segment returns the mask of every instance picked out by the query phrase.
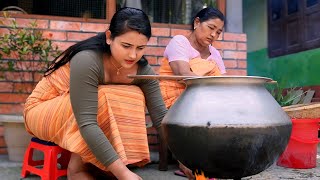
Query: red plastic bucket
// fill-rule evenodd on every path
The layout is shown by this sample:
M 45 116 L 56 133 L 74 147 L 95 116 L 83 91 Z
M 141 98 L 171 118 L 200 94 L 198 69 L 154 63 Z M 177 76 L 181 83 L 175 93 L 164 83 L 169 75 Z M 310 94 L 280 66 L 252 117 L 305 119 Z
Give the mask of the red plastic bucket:
M 317 148 L 317 144 L 320 142 L 318 138 L 318 132 L 320 119 L 292 119 L 292 131 L 290 139 L 288 144 L 285 150 L 279 158 L 276 165 L 289 168 L 303 169 L 307 169 L 316 167 Z

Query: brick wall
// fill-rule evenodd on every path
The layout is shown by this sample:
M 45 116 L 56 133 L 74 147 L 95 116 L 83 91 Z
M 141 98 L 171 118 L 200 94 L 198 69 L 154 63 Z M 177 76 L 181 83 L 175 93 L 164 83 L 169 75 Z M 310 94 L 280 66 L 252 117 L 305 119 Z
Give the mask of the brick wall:
M 22 15 L 15 18 L 19 26 L 24 27 L 31 21 L 36 20 L 39 28 L 44 31 L 44 36 L 45 36 L 53 40 L 59 47 L 62 50 L 79 41 L 83 40 L 96 34 L 96 33 L 105 31 L 108 27 L 108 25 L 101 22 L 88 22 L 78 21 L 71 18 L 67 18 L 63 21 L 53 17 L 47 17 L 43 16 L 37 20 L 37 16 L 30 16 L 26 17 Z M 220 37 L 218 41 L 214 42 L 213 46 L 219 50 L 224 60 L 227 70 L 227 75 L 246 75 L 247 73 L 246 67 L 247 67 L 246 55 L 247 47 L 247 39 L 245 34 L 237 34 L 225 32 Z M 154 24 L 152 30 L 152 36 L 148 44 L 146 52 L 146 57 L 155 70 L 158 71 L 161 60 L 165 47 L 173 36 L 180 34 L 188 35 L 189 31 L 186 26 L 174 26 L 166 27 L 162 25 Z M 12 114 L 21 113 L 23 108 L 23 104 L 28 94 L 22 94 L 18 92 L 12 92 L 13 88 L 11 82 L 0 81 L 0 114 Z M 150 147 L 156 149 L 156 147 L 151 146 L 157 144 L 157 143 L 154 129 L 150 128 L 148 130 L 150 143 Z M 0 153 L 6 153 L 3 137 L 3 129 L 0 124 Z M 7 32 L 6 25 L 8 25 L 10 21 L 4 21 L 4 25 L 0 25 L 0 33 L 4 33 Z M 15 84 L 15 86 L 21 86 L 21 84 Z M 24 83 L 23 88 L 27 87 Z M 4 20 L 1 16 L 0 20 Z

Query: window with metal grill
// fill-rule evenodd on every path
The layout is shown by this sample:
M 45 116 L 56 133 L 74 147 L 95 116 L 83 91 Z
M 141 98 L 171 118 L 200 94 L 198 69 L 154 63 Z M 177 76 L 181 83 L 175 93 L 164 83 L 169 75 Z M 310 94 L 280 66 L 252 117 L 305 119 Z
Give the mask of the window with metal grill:
M 275 57 L 307 50 L 316 48 L 320 48 L 320 0 L 268 0 L 268 52 L 270 57 Z
M 149 17 L 151 22 L 157 23 L 176 24 L 190 24 L 194 15 L 203 8 L 209 6 L 216 7 L 219 0 L 0 0 L 0 10 L 9 6 L 19 7 L 29 14 L 44 15 L 71 17 L 81 17 L 99 19 L 110 19 L 110 17 L 106 18 L 108 9 L 108 3 L 115 4 L 117 10 L 122 7 L 135 7 L 144 11 Z M 112 16 L 113 12 L 110 13 Z

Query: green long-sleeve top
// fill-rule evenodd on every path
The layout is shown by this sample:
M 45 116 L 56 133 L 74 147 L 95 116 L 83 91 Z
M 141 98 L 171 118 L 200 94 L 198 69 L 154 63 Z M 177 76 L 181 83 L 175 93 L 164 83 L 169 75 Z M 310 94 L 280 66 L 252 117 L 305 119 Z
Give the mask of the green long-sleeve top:
M 90 149 L 97 159 L 103 164 L 107 166 L 119 158 L 116 152 L 109 141 L 100 128 L 97 123 L 98 95 L 98 85 L 106 84 L 104 81 L 104 70 L 102 54 L 91 50 L 86 50 L 78 53 L 71 59 L 70 66 L 70 95 L 72 108 L 82 136 Z M 159 84 L 157 80 L 143 79 L 136 79 L 129 85 L 135 85 L 139 86 L 144 94 L 147 108 L 150 114 L 154 127 L 159 128 L 162 120 L 167 111 L 160 92 Z M 151 75 L 155 74 L 150 65 L 143 66 L 139 65 L 137 73 L 139 75 Z

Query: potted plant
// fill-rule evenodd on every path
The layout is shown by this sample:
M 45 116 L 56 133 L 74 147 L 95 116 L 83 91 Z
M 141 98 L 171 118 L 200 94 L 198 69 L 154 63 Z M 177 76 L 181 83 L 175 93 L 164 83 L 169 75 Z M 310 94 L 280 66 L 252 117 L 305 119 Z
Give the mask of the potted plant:
M 21 28 L 15 19 L 9 17 L 8 14 L 4 13 L 4 21 L 11 21 L 11 22 L 7 29 L 7 32 L 0 35 L 0 81 L 6 82 L 9 87 L 10 85 L 11 93 L 16 95 L 20 94 L 24 94 L 23 98 L 31 93 L 34 87 L 53 58 L 58 56 L 60 52 L 57 46 L 54 46 L 48 37 L 44 37 L 43 32 L 37 28 L 37 22 L 33 21 L 26 27 Z M 22 112 L 16 112 L 16 114 L 4 115 L 0 115 L 0 123 L 2 123 L 4 127 L 4 136 L 7 146 L 9 159 L 15 161 L 22 161 L 25 149 L 29 142 L 30 136 L 25 130 L 23 121 Z M 5 25 L 3 21 L 0 20 L 0 25 Z
M 277 83 L 275 83 L 267 86 L 267 88 L 271 94 L 279 104 L 282 107 L 290 106 L 291 105 L 298 104 L 301 102 L 302 102 L 304 96 L 307 92 L 308 91 L 303 91 L 302 88 L 287 88 L 285 91 L 285 88 L 281 85 Z
M 301 88 L 288 88 L 286 89 L 282 86 L 277 83 L 272 85 L 267 86 L 267 88 L 271 94 L 279 104 L 290 117 L 291 118 L 297 119 L 314 118 L 320 118 L 320 111 L 316 109 L 320 108 L 320 103 L 315 102 L 311 102 L 312 96 L 314 95 L 314 91 L 310 90 L 305 91 Z

